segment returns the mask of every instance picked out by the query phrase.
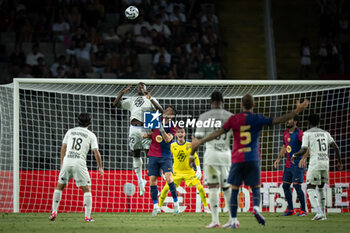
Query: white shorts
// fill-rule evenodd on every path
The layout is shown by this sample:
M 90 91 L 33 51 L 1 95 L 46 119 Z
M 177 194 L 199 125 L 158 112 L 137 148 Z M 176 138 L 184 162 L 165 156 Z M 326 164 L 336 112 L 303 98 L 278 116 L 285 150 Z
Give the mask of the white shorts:
M 137 126 L 133 126 L 131 125 L 129 129 L 129 146 L 131 151 L 138 150 L 143 150 L 141 149 L 147 150 L 150 148 L 151 140 L 151 139 L 146 138 L 142 138 L 142 134 L 148 134 L 146 133 L 150 132 L 142 127 Z
M 230 165 L 206 165 L 205 163 L 204 168 L 204 183 L 205 185 L 212 184 L 216 184 L 218 183 L 222 188 L 226 188 L 229 187 L 228 181 L 227 181 L 230 169 Z
M 91 186 L 91 180 L 89 175 L 88 170 L 86 165 L 78 164 L 71 165 L 63 164 L 62 168 L 59 175 L 58 183 L 64 184 L 68 184 L 71 178 L 75 178 L 74 179 L 76 183 L 77 187 L 86 186 Z
M 317 186 L 322 184 L 329 183 L 329 179 L 328 170 L 317 170 L 311 169 L 313 170 L 308 170 L 307 173 L 306 180 L 306 184 L 317 185 Z

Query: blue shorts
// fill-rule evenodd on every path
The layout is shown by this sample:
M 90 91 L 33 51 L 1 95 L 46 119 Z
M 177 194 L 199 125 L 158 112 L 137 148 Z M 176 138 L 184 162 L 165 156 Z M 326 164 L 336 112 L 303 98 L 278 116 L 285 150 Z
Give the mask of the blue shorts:
M 162 172 L 164 173 L 169 172 L 173 172 L 172 168 L 173 166 L 172 158 L 162 157 L 157 157 L 149 156 L 148 167 L 148 176 L 161 176 L 161 174 L 160 170 L 164 171 Z
M 250 161 L 252 162 L 233 163 L 231 166 L 230 172 L 228 178 L 228 183 L 232 185 L 238 186 L 242 185 L 243 181 L 245 185 L 250 186 L 256 186 L 260 184 L 260 162 L 258 161 Z
M 303 183 L 304 175 L 304 168 L 294 167 L 286 167 L 284 168 L 283 177 L 283 182 L 292 183 Z

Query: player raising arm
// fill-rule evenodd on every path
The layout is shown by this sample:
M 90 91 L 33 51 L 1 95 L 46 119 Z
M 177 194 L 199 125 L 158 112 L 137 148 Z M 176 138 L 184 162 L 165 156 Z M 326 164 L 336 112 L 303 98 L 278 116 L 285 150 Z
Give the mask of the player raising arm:
M 329 145 L 334 149 L 336 157 L 338 162 L 337 164 L 338 170 L 342 170 L 342 165 L 340 155 L 340 151 L 337 145 L 334 140 L 328 132 L 324 130 L 317 127 L 319 123 L 320 119 L 318 115 L 312 114 L 309 118 L 310 129 L 304 132 L 301 149 L 293 155 L 291 161 L 294 162 L 299 156 L 304 155 L 302 159 L 306 159 L 305 153 L 309 148 L 310 154 L 310 158 L 309 165 L 307 173 L 306 181 L 307 185 L 307 193 L 308 193 L 310 202 L 315 209 L 317 213 L 312 220 L 326 220 L 325 203 L 326 205 L 325 197 L 324 184 L 329 182 L 329 178 L 328 174 L 329 170 Z M 318 186 L 318 192 L 320 203 L 318 201 L 316 191 L 316 186 Z
M 147 138 L 142 138 L 141 135 L 145 133 L 145 131 L 142 126 L 143 126 L 143 118 L 144 112 L 149 111 L 159 110 L 162 112 L 163 110 L 155 98 L 152 98 L 150 94 L 146 89 L 146 85 L 141 82 L 137 86 L 137 92 L 138 96 L 129 98 L 122 100 L 123 95 L 130 91 L 131 85 L 128 85 L 118 96 L 113 103 L 114 106 L 127 110 L 131 112 L 130 120 L 129 137 L 129 147 L 133 155 L 133 164 L 134 170 L 138 179 L 138 183 L 140 188 L 140 196 L 144 196 L 146 181 L 142 177 L 142 166 L 141 149 L 147 154 L 150 146 L 151 140 Z
M 259 136 L 263 126 L 281 123 L 285 122 L 289 119 L 297 115 L 301 112 L 308 106 L 309 101 L 307 100 L 300 104 L 298 100 L 294 111 L 277 118 L 267 118 L 259 114 L 253 114 L 254 102 L 253 97 L 249 94 L 242 97 L 241 106 L 244 111 L 230 117 L 223 126 L 222 128 L 215 131 L 200 140 L 193 140 L 192 145 L 192 152 L 196 151 L 200 144 L 210 141 L 218 137 L 232 129 L 233 131 L 234 141 L 232 153 L 232 163 L 228 179 L 232 189 L 230 204 L 232 218 L 231 227 L 237 229 L 240 225 L 237 219 L 238 197 L 239 188 L 244 180 L 245 185 L 250 186 L 253 194 L 253 213 L 260 225 L 265 225 L 265 218 L 259 213 L 260 197 L 260 165 Z
M 62 192 L 72 177 L 74 178 L 77 186 L 81 188 L 84 193 L 85 221 L 94 221 L 90 216 L 92 208 L 91 182 L 86 163 L 86 157 L 91 147 L 99 167 L 99 174 L 101 178 L 105 172 L 102 167 L 101 156 L 98 150 L 98 145 L 96 135 L 87 129 L 91 122 L 91 116 L 87 113 L 81 113 L 78 117 L 78 122 L 79 126 L 68 130 L 64 137 L 61 149 L 61 169 L 57 185 L 53 195 L 52 210 L 49 220 L 54 221 L 57 216 L 58 207 L 62 196 Z
M 199 159 L 197 153 L 195 153 L 195 157 L 196 173 L 189 165 L 189 159 L 191 148 L 191 143 L 185 140 L 186 132 L 184 128 L 178 128 L 178 129 L 175 135 L 177 140 L 171 144 L 171 153 L 173 157 L 174 161 L 173 168 L 173 178 L 176 188 L 181 184 L 182 180 L 184 180 L 187 187 L 195 186 L 199 193 L 206 213 L 211 213 L 207 205 L 206 193 L 200 181 L 202 175 L 200 165 Z M 161 192 L 159 200 L 159 207 L 162 207 L 165 199 L 169 190 L 168 184 L 166 184 Z

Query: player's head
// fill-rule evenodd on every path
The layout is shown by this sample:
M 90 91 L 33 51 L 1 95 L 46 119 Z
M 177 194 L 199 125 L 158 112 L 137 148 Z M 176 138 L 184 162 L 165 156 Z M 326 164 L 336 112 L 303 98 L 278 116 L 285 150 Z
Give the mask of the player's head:
M 88 127 L 91 123 L 91 117 L 89 113 L 81 113 L 78 117 L 78 123 L 80 127 Z
M 169 120 L 170 120 L 174 118 L 176 114 L 176 110 L 175 107 L 170 105 L 171 106 L 169 106 L 164 110 L 163 115 L 162 115 L 164 119 Z
M 145 83 L 141 82 L 139 82 L 137 88 L 138 95 L 144 95 L 144 91 L 146 91 L 146 87 Z
M 214 91 L 211 95 L 211 104 L 213 108 L 218 108 L 222 106 L 224 100 L 223 99 L 222 93 L 218 91 Z
M 297 115 L 287 121 L 286 123 L 286 127 L 290 129 L 293 128 L 295 128 L 296 127 L 298 122 L 299 122 L 299 116 Z
M 312 113 L 309 117 L 309 122 L 310 126 L 317 126 L 319 124 L 320 120 L 320 119 L 319 115 L 313 114 Z
M 247 94 L 242 97 L 241 105 L 244 111 L 247 111 L 252 110 L 255 105 L 254 103 L 254 99 L 252 95 L 248 94 Z
M 181 127 L 178 127 L 178 129 L 176 133 L 177 140 L 183 142 L 185 140 L 186 134 L 185 128 Z

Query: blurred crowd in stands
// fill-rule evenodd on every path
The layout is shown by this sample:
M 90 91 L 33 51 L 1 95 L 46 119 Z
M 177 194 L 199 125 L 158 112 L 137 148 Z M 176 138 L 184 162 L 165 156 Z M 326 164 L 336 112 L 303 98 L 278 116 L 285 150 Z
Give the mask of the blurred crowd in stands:
M 213 1 L 189 0 L 54 0 L 40 1 L 36 0 L 0 0 L 0 75 L 10 77 L 32 77 L 39 78 L 43 77 L 64 78 L 154 78 L 159 79 L 168 78 L 185 79 L 194 78 L 213 79 L 220 78 L 226 74 L 220 63 L 220 40 L 218 22 Z M 136 5 L 141 13 L 136 20 L 129 20 L 124 17 L 124 10 L 130 5 Z

